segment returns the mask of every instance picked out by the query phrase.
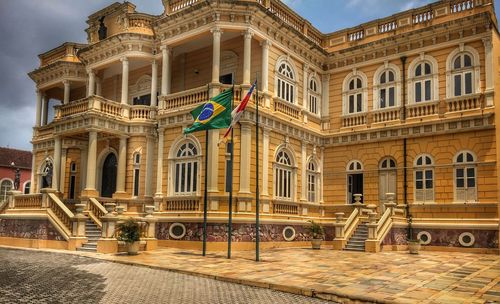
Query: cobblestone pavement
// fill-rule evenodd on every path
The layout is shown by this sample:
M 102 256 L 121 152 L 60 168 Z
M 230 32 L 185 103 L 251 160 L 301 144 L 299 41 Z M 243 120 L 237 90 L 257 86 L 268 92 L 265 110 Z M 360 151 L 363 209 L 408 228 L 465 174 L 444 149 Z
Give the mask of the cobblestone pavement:
M 267 250 L 261 251 L 262 263 L 253 262 L 254 251 L 242 251 L 234 252 L 232 260 L 225 259 L 225 252 L 209 253 L 207 257 L 200 256 L 200 252 L 170 248 L 162 249 L 143 253 L 136 256 L 130 256 L 103 254 L 93 255 L 105 259 L 201 274 L 248 284 L 258 284 L 272 288 L 304 294 L 313 293 L 319 297 L 340 301 L 344 298 L 395 303 L 500 303 L 500 256 L 494 255 L 463 253 L 422 251 L 419 255 L 411 255 L 405 252 L 389 252 L 373 253 L 336 251 L 329 249 L 315 250 L 295 248 Z
M 252 287 L 168 271 L 109 262 L 78 255 L 43 251 L 19 250 L 0 248 L 0 303 L 137 303 L 253 303 L 257 304 L 274 303 L 331 303 L 322 300 L 266 289 Z

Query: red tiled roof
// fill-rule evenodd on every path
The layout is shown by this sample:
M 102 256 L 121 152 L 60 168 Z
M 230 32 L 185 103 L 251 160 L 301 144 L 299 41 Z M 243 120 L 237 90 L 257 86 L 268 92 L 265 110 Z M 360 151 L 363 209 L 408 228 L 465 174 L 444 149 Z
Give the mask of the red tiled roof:
M 16 167 L 28 169 L 31 169 L 32 163 L 32 155 L 31 151 L 27 151 L 15 149 L 10 148 L 0 147 L 0 167 L 11 167 L 11 163 L 14 162 Z

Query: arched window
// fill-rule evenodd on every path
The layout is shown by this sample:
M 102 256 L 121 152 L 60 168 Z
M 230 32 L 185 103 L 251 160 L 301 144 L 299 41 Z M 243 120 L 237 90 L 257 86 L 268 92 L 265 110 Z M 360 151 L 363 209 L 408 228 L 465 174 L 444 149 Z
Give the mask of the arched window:
M 347 202 L 350 204 L 355 202 L 355 194 L 359 194 L 363 195 L 363 167 L 360 161 L 356 160 L 349 162 L 346 168 L 347 174 Z M 363 202 L 363 197 L 361 197 L 361 202 Z
M 309 81 L 308 88 L 308 111 L 312 113 L 318 115 L 320 114 L 320 88 L 317 80 L 315 77 L 311 77 Z
M 476 168 L 475 159 L 474 155 L 470 152 L 466 151 L 462 151 L 457 154 L 455 158 L 455 202 L 468 202 L 477 200 Z
M 275 198 L 281 200 L 293 200 L 294 196 L 294 190 L 295 178 L 292 158 L 286 151 L 282 149 L 276 154 L 275 165 L 275 174 L 274 178 L 275 182 L 275 191 L 274 189 Z
M 24 185 L 24 189 L 23 193 L 26 194 L 30 194 L 31 185 L 31 181 L 27 181 Z
M 137 152 L 133 154 L 133 167 L 134 165 L 133 174 L 133 196 L 135 197 L 139 196 L 139 188 L 140 174 L 141 154 Z
M 473 93 L 473 71 L 474 73 L 472 57 L 469 53 L 459 53 L 453 60 L 453 66 L 452 75 L 453 83 L 452 81 L 453 91 L 453 96 L 457 97 L 458 96 L 468 95 Z
M 396 80 L 394 71 L 388 69 L 383 71 L 379 78 L 379 108 L 382 109 L 396 106 Z
M 347 75 L 343 83 L 343 115 L 355 114 L 367 111 L 367 100 L 368 96 L 367 85 L 367 78 L 365 74 L 359 71 L 355 70 Z
M 381 203 L 386 202 L 387 198 L 387 193 L 392 193 L 396 194 L 397 187 L 396 183 L 397 171 L 396 166 L 396 162 L 393 158 L 387 157 L 380 162 L 379 169 L 379 198 Z M 384 206 L 382 205 L 382 211 Z
M 319 188 L 320 174 L 319 167 L 316 161 L 312 159 L 308 162 L 307 169 L 307 197 L 309 202 L 316 202 L 318 201 L 319 193 L 318 194 Z
M 277 97 L 283 100 L 287 101 L 291 103 L 295 103 L 295 99 L 296 81 L 295 74 L 290 64 L 289 65 L 286 61 L 282 61 L 278 66 L 277 71 L 277 79 L 276 92 Z
M 421 54 L 419 57 L 414 59 L 410 64 L 408 68 L 408 104 L 414 104 L 422 102 L 428 102 L 437 101 L 439 97 L 439 89 L 438 66 L 437 60 L 432 56 Z
M 174 162 L 174 174 L 173 179 L 174 195 L 194 195 L 197 193 L 198 185 L 198 177 L 199 165 L 198 150 L 192 141 L 186 141 L 181 144 L 176 152 Z
M 13 187 L 13 182 L 9 179 L 5 179 L 1 181 L 0 186 L 0 201 L 2 201 L 2 202 L 7 200 L 7 192 L 11 190 Z
M 414 166 L 415 190 L 415 194 L 414 201 L 422 203 L 427 202 L 434 202 L 434 171 L 432 158 L 428 155 L 420 155 L 416 160 Z

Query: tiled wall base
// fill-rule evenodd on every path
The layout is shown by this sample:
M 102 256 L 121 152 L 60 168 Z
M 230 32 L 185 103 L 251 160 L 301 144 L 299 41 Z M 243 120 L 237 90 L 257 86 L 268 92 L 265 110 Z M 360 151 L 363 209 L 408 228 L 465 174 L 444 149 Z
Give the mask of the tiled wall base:
M 13 219 L 0 219 L 0 237 L 7 237 L 25 239 L 50 240 L 59 241 L 66 241 L 61 235 L 52 225 L 48 220 L 35 220 Z
M 68 241 L 63 241 L 35 239 L 18 238 L 12 237 L 0 237 L 0 245 L 17 247 L 32 248 L 38 249 L 42 248 L 57 249 L 64 250 L 68 250 Z
M 167 247 L 184 249 L 193 250 L 202 250 L 202 241 L 186 241 L 164 240 L 158 240 L 158 247 Z M 264 242 L 260 243 L 260 249 L 282 248 L 305 247 L 311 247 L 311 241 L 298 241 L 296 242 Z M 243 251 L 246 250 L 255 250 L 255 242 L 233 242 L 231 246 L 232 250 L 238 251 L 239 250 Z M 228 246 L 227 242 L 207 242 L 207 251 L 226 251 Z M 329 246 L 326 248 L 331 249 L 331 242 L 323 242 L 323 246 Z

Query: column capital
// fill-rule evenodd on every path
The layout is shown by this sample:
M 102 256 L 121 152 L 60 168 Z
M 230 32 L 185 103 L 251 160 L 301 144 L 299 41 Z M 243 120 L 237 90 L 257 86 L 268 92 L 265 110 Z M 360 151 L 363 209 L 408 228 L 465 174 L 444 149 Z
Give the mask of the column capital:
M 120 58 L 120 61 L 123 63 L 128 63 L 128 58 L 125 56 L 124 56 Z
M 484 37 L 486 38 L 482 38 L 482 41 L 486 49 L 487 48 L 492 48 L 492 41 L 491 37 Z
M 247 39 L 251 39 L 253 37 L 254 33 L 255 32 L 251 29 L 250 28 L 246 29 L 243 33 L 243 34 L 246 40 Z
M 264 40 L 260 42 L 260 45 L 264 48 L 268 49 L 272 46 L 272 42 L 269 40 Z
M 328 82 L 330 79 L 330 74 L 328 73 L 324 74 L 321 75 L 322 82 Z
M 220 28 L 221 27 L 214 27 L 210 29 L 210 32 L 215 36 L 216 36 L 220 37 L 223 32 Z
M 63 85 L 65 85 L 65 86 L 70 84 L 70 81 L 66 79 L 62 80 Z
M 90 68 L 86 68 L 86 70 L 87 74 L 91 75 L 95 75 L 95 74 L 94 70 Z
M 162 45 L 161 44 L 160 49 L 162 52 L 166 52 L 170 51 L 170 49 L 168 45 Z
M 308 63 L 304 63 L 303 66 L 304 71 L 307 71 L 309 69 L 310 65 Z

